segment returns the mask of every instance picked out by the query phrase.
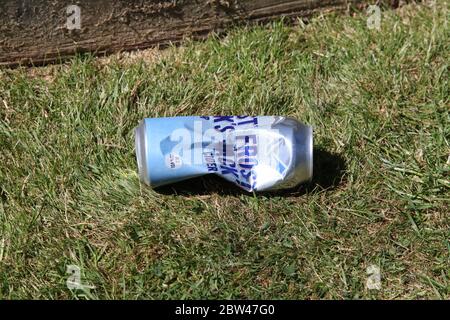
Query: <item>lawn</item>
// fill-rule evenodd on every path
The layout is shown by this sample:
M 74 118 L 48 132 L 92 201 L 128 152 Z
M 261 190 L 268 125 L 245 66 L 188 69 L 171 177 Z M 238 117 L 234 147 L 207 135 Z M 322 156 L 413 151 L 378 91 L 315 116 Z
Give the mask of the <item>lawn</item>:
M 281 22 L 258 26 L 238 26 L 223 37 L 213 35 L 203 42 L 187 41 L 181 46 L 132 54 L 122 54 L 99 59 L 84 54 L 62 64 L 38 68 L 0 69 L 0 299 L 35 298 L 78 299 L 163 299 L 186 298 L 342 299 L 375 298 L 392 299 L 433 298 L 450 299 L 450 132 L 449 93 L 450 29 L 448 25 L 448 2 L 440 1 L 382 11 L 381 30 L 367 28 L 365 13 L 330 14 L 293 25 Z M 314 126 L 315 164 L 313 181 L 288 192 L 247 194 L 217 178 L 202 178 L 154 191 L 139 182 L 134 151 L 133 129 L 144 116 L 217 115 L 288 115 Z M 368 268 L 380 268 L 381 280 L 378 288 L 367 287 Z M 68 270 L 79 269 L 83 287 L 67 288 Z

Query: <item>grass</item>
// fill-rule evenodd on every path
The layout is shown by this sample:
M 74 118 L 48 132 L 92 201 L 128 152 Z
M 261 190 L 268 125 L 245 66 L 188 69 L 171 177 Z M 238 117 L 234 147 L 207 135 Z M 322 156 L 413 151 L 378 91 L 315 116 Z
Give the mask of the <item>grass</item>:
M 234 28 L 224 39 L 213 36 L 203 42 L 187 42 L 184 46 L 163 51 L 149 63 L 146 59 L 109 58 L 107 62 L 88 56 L 80 56 L 64 64 L 40 68 L 0 69 L 0 299 L 45 298 L 171 299 L 175 298 L 334 299 L 381 298 L 385 299 L 450 298 L 450 226 L 449 207 L 450 133 L 448 72 L 449 52 L 448 3 L 439 0 L 436 4 L 408 5 L 396 11 L 382 11 L 381 31 L 367 29 L 365 14 L 317 17 L 306 25 L 288 26 L 278 21 L 267 26 Z M 277 194 L 246 194 L 207 178 L 155 192 L 139 183 L 134 153 L 133 129 L 143 117 L 216 114 L 289 115 L 315 127 L 315 181 L 292 192 Z M 89 290 L 67 289 L 66 282 L 68 265 L 79 266 L 83 283 L 96 287 Z M 381 290 L 366 289 L 366 269 L 373 265 L 381 269 Z

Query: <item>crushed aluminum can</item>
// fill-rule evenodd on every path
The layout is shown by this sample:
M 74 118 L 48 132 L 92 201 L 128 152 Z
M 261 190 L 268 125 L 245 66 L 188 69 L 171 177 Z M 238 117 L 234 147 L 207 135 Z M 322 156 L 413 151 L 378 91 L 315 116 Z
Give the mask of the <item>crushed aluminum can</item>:
M 189 116 L 185 117 L 144 118 L 135 129 L 135 146 L 140 180 L 152 187 L 157 187 L 208 174 L 216 174 L 250 192 L 292 188 L 301 183 L 312 179 L 313 169 L 313 131 L 311 126 L 305 125 L 290 117 L 274 116 Z

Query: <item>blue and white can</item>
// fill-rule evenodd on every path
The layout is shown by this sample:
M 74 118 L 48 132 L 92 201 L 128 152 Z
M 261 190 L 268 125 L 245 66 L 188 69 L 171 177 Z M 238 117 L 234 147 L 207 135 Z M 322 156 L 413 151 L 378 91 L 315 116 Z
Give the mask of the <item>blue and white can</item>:
M 290 188 L 307 181 L 311 180 L 313 171 L 313 128 L 303 124 L 292 118 L 277 116 L 188 116 L 182 117 L 148 118 L 142 120 L 135 130 L 135 145 L 140 180 L 152 187 L 157 187 L 208 174 L 216 174 L 250 192 Z

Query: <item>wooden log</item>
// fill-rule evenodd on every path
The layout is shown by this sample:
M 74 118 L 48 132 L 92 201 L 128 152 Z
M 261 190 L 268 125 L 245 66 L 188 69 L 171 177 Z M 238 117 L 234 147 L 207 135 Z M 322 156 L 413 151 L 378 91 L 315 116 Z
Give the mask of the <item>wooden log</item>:
M 234 23 L 244 21 L 265 21 L 282 16 L 289 17 L 307 17 L 319 11 L 344 10 L 350 5 L 360 6 L 370 2 L 362 0 L 158 0 L 6 0 L 0 0 L 0 65 L 43 64 L 64 59 L 78 52 L 91 52 L 95 54 L 111 53 L 124 50 L 141 49 L 180 41 L 185 37 L 202 38 L 213 30 L 219 32 Z

